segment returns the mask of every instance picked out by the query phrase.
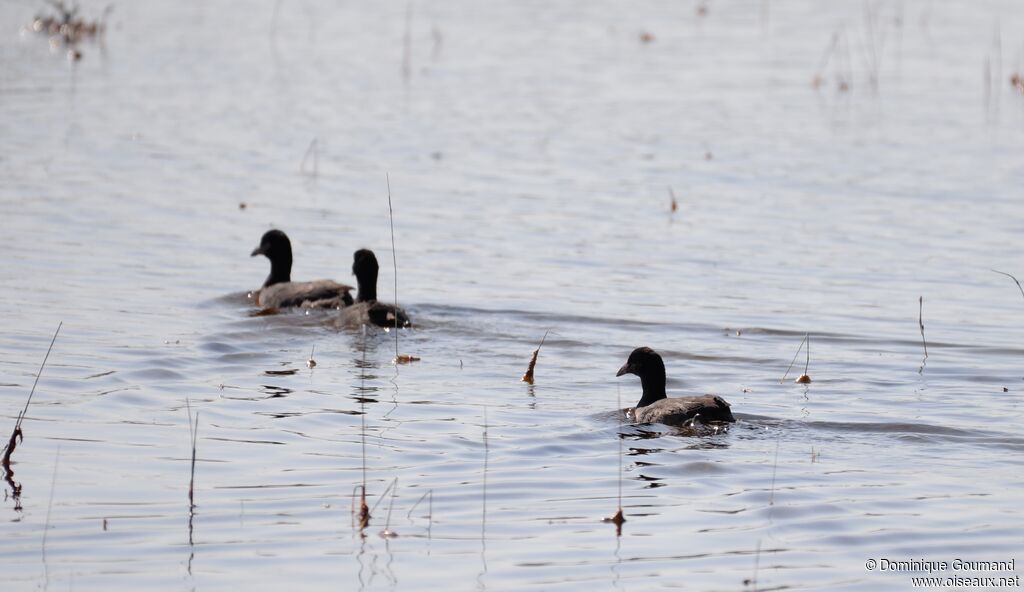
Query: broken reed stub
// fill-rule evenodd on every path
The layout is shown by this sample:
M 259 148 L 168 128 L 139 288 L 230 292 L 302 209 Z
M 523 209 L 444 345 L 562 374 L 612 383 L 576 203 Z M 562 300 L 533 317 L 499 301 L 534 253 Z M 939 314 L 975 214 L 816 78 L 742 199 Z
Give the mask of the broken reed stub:
M 801 374 L 795 381 L 795 383 L 802 384 L 809 384 L 813 381 L 812 380 L 809 375 L 805 374 Z
M 534 383 L 534 372 L 540 348 L 534 350 L 527 370 L 522 377 L 520 381 L 533 385 Z

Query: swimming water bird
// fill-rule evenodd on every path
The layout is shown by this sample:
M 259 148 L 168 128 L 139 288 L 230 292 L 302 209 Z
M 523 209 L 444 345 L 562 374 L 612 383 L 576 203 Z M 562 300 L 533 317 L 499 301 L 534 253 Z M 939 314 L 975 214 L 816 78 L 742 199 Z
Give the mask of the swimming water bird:
M 661 356 L 649 347 L 638 347 L 630 354 L 626 362 L 615 375 L 636 374 L 641 380 L 643 395 L 632 412 L 633 419 L 639 423 L 660 423 L 670 425 L 690 425 L 693 421 L 708 422 L 735 422 L 728 403 L 720 397 L 713 395 L 668 398 L 665 391 L 666 381 L 665 367 Z
M 355 252 L 353 258 L 352 272 L 357 277 L 358 292 L 357 301 L 351 306 L 344 308 L 338 318 L 338 324 L 350 327 L 356 327 L 366 324 L 371 324 L 386 328 L 394 328 L 397 320 L 398 327 L 411 327 L 411 322 L 405 311 L 395 305 L 378 302 L 376 289 L 379 269 L 379 264 L 373 252 L 367 249 L 360 249 Z
M 352 287 L 329 280 L 319 280 L 304 282 L 292 282 L 290 276 L 292 261 L 292 252 L 290 240 L 284 232 L 273 228 L 262 236 L 259 246 L 251 252 L 251 256 L 263 255 L 271 261 L 271 271 L 261 289 L 252 293 L 257 305 L 263 308 L 301 307 L 305 308 L 339 308 L 353 304 L 351 293 Z

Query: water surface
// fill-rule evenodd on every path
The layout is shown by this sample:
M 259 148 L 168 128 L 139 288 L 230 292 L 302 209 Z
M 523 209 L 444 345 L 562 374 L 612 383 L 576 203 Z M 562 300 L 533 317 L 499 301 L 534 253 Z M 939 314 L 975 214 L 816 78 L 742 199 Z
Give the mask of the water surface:
M 0 232 L 4 237 L 0 315 L 0 416 L 13 427 L 58 321 L 64 324 L 24 423 L 25 439 L 14 455 L 18 501 L 7 486 L 0 551 L 6 589 L 338 589 L 911 589 L 910 573 L 866 571 L 867 558 L 1022 560 L 1021 411 L 1024 297 L 1000 270 L 1024 277 L 1021 261 L 1024 98 L 1007 83 L 1022 62 L 1024 11 L 1017 2 L 764 2 L 698 3 L 525 2 L 351 3 L 299 1 L 117 4 L 103 44 L 84 44 L 77 64 L 22 28 L 41 7 L 25 0 L 0 5 Z M 395 300 L 386 175 L 393 197 L 398 296 L 419 326 L 401 334 L 400 349 L 423 359 L 396 369 L 392 333 L 333 330 L 326 313 L 252 317 L 244 293 L 260 284 L 269 266 L 247 255 L 270 226 L 288 231 L 295 250 L 294 278 L 348 280 L 352 251 L 372 247 L 381 259 L 380 295 Z M 639 381 L 614 373 L 637 345 L 650 345 L 666 357 L 670 393 L 715 392 L 731 402 L 739 421 L 724 434 L 621 424 L 614 410 L 639 399 Z M 363 538 L 350 517 L 353 488 L 365 479 L 372 505 L 396 478 L 397 494 L 381 501 Z M 781 378 L 807 332 L 811 334 L 810 386 Z M 190 442 L 187 403 L 198 422 L 194 517 L 189 516 Z M 545 331 L 533 387 L 518 381 Z M 600 522 L 618 507 L 621 446 L 623 530 Z M 302 157 L 316 140 L 316 169 Z M 82 14 L 99 15 L 103 5 L 86 2 Z

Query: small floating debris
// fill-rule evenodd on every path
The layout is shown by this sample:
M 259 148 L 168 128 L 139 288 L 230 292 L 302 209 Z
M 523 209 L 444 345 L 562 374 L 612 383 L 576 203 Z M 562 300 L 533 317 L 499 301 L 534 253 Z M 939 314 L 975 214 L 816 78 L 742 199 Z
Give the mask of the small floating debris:
M 53 8 L 55 14 L 37 14 L 31 23 L 25 29 L 38 34 L 49 36 L 51 45 L 56 48 L 62 45 L 68 47 L 67 56 L 70 61 L 79 61 L 83 55 L 77 45 L 84 40 L 95 40 L 103 35 L 106 29 L 106 19 L 113 9 L 113 5 L 108 5 L 104 10 L 102 17 L 96 20 L 87 20 L 78 16 L 78 5 L 66 5 L 63 1 L 49 0 L 48 4 Z
M 620 527 L 626 520 L 622 508 L 619 508 L 615 515 L 608 517 L 603 518 L 602 521 L 604 523 L 611 523 L 615 524 Z
M 413 355 L 405 354 L 401 354 L 396 356 L 392 363 L 399 364 L 407 364 L 419 361 L 421 360 L 421 358 Z

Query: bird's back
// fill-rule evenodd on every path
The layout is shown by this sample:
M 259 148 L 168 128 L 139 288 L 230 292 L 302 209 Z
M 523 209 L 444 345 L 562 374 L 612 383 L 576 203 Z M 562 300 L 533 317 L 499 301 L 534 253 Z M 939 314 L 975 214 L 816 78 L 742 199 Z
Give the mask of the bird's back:
M 634 420 L 640 423 L 660 423 L 668 425 L 682 425 L 699 415 L 698 420 L 702 422 L 735 422 L 729 403 L 717 395 L 705 395 L 690 397 L 674 397 L 661 399 L 647 406 L 634 408 Z
M 271 285 L 259 290 L 256 300 L 259 307 L 268 308 L 298 307 L 311 308 L 337 308 L 349 305 L 353 302 L 351 294 L 352 287 L 329 280 L 316 280 L 305 282 L 284 282 Z
M 341 310 L 339 315 L 335 322 L 335 326 L 351 328 L 357 328 L 363 325 L 374 325 L 385 328 L 393 328 L 396 324 L 396 317 L 398 327 L 403 328 L 411 326 L 411 322 L 404 310 L 393 305 L 374 301 L 358 302 Z

